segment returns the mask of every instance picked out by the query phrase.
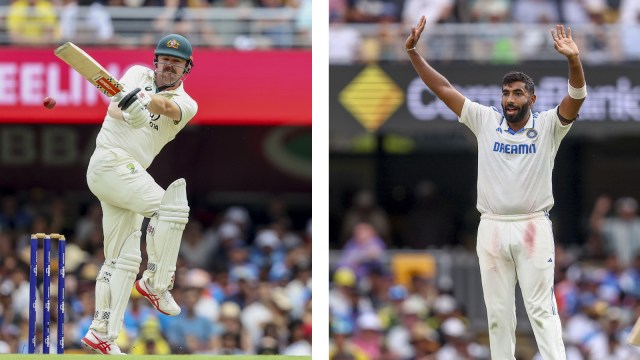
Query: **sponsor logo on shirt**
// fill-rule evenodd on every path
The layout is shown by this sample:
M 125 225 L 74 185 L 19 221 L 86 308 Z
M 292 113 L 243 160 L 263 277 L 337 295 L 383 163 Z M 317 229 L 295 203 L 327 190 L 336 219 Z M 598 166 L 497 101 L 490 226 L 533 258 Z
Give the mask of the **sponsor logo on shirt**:
M 508 154 L 536 154 L 536 144 L 507 144 L 498 142 L 494 142 L 493 151 L 496 152 Z

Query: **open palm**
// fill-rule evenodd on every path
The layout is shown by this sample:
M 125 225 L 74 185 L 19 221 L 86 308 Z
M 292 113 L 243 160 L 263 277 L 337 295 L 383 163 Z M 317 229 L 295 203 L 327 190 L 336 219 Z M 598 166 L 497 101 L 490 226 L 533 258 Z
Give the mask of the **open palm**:
M 566 33 L 563 25 L 556 25 L 556 32 L 552 28 L 551 33 L 554 43 L 554 48 L 561 54 L 567 57 L 575 56 L 579 55 L 579 50 L 575 42 L 573 41 L 571 33 L 571 28 L 569 27 Z
M 426 20 L 425 16 L 422 16 L 419 21 L 419 23 L 411 28 L 411 31 L 405 43 L 405 45 L 406 49 L 410 49 L 415 47 L 425 26 L 426 22 Z

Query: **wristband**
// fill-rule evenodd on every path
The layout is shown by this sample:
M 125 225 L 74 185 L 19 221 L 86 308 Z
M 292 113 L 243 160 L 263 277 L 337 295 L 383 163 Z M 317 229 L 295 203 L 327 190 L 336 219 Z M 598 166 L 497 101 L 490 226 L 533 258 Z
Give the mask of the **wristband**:
M 570 83 L 568 83 L 568 95 L 572 98 L 578 100 L 584 99 L 587 95 L 587 92 L 586 83 L 583 87 L 579 88 L 575 88 L 570 85 Z

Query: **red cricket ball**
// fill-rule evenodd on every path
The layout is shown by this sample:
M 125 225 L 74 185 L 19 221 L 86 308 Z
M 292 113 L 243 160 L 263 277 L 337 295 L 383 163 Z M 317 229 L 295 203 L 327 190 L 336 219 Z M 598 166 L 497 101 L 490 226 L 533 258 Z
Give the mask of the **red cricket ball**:
M 44 98 L 43 102 L 43 106 L 48 109 L 52 109 L 54 108 L 56 104 L 56 100 L 53 98 L 48 96 Z

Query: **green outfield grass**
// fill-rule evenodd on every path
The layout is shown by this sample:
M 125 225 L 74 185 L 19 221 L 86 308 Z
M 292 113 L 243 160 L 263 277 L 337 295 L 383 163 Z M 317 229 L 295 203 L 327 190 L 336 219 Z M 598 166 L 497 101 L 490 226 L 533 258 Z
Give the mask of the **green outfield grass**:
M 124 359 L 131 360 L 209 360 L 214 359 L 237 360 L 310 360 L 311 356 L 289 356 L 267 355 L 244 355 L 218 356 L 210 354 L 200 354 L 196 355 L 129 355 Z M 0 359 L 6 360 L 42 359 L 57 360 L 75 360 L 94 355 L 101 356 L 98 354 L 81 354 L 49 355 L 11 354 L 3 355 L 0 355 Z

